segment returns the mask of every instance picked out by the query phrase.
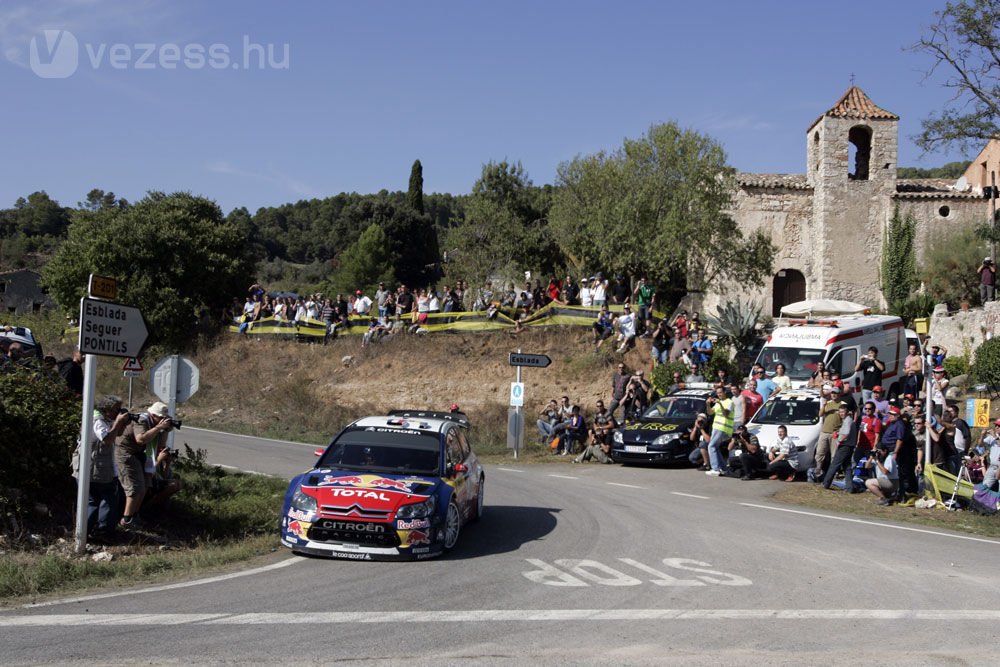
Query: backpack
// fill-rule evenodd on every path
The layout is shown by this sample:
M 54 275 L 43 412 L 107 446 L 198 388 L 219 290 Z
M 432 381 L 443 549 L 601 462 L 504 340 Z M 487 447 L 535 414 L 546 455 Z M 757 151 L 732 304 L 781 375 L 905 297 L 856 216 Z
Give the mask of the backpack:
M 969 510 L 981 515 L 992 515 L 996 514 L 1000 505 L 1000 492 L 995 492 L 983 485 L 976 485 L 974 493 L 969 503 Z

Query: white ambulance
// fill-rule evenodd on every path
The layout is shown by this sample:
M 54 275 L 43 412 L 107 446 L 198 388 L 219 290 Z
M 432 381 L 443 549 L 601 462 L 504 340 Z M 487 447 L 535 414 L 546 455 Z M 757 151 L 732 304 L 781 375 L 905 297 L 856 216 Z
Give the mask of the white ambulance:
M 758 356 L 757 362 L 764 366 L 769 377 L 774 375 L 777 364 L 783 363 L 793 388 L 800 388 L 806 385 L 817 368 L 817 362 L 823 361 L 827 369 L 840 376 L 846 387 L 859 392 L 861 373 L 855 373 L 856 365 L 872 346 L 878 349 L 878 359 L 884 362 L 886 367 L 882 377 L 882 384 L 886 397 L 895 397 L 901 392 L 905 358 L 908 353 L 908 336 L 901 319 L 895 316 L 869 315 L 831 317 L 826 319 L 791 319 L 774 329 Z

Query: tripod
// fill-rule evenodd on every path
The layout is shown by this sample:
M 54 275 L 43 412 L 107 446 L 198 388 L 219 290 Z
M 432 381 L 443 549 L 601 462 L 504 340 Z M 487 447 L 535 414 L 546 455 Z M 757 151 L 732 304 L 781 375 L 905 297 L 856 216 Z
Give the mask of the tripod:
M 962 464 L 959 470 L 951 498 L 943 504 L 948 510 L 955 511 L 960 510 L 960 504 L 955 500 L 959 488 L 963 478 L 971 485 L 973 485 L 968 469 L 968 457 L 963 457 Z

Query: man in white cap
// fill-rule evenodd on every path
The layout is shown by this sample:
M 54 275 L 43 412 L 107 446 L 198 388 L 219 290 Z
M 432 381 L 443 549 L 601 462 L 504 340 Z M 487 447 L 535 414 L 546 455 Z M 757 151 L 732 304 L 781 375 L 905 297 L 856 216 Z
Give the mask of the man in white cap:
M 993 301 L 995 294 L 995 266 L 992 261 L 991 257 L 985 257 L 977 272 L 980 278 L 980 291 L 981 303 L 985 304 L 988 301 Z
M 149 447 L 155 452 L 159 450 L 158 441 L 161 435 L 172 430 L 173 426 L 168 407 L 164 403 L 157 401 L 125 427 L 124 433 L 116 440 L 115 458 L 118 469 L 119 479 L 125 494 L 125 504 L 124 513 L 120 522 L 121 527 L 129 530 L 136 527 L 136 518 L 147 490 L 145 473 L 146 453 Z

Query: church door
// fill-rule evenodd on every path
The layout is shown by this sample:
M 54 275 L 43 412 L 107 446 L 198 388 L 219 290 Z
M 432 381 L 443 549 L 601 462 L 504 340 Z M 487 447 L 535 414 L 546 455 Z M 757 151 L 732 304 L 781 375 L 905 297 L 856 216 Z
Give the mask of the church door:
M 782 306 L 805 300 L 806 294 L 805 278 L 801 272 L 791 269 L 784 269 L 778 271 L 773 280 L 772 311 L 772 317 L 779 317 Z

